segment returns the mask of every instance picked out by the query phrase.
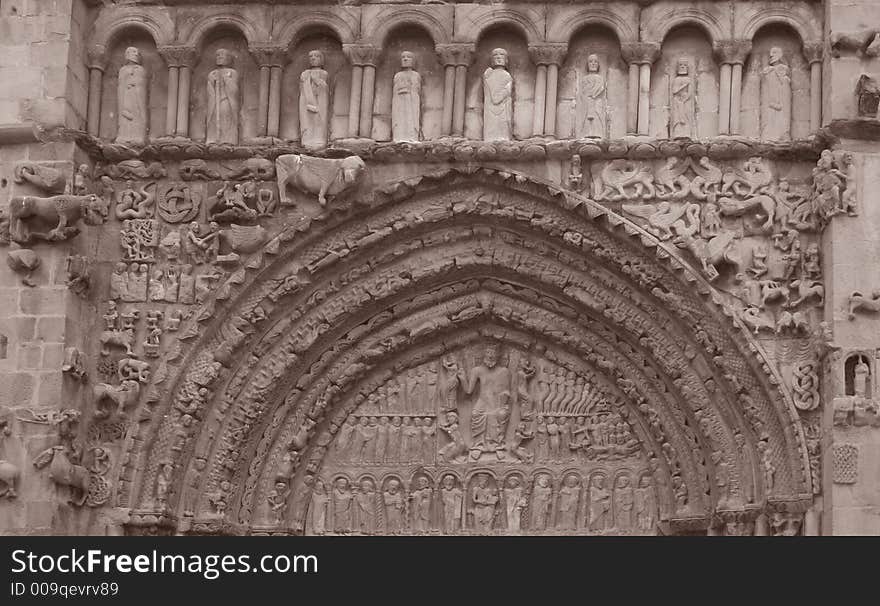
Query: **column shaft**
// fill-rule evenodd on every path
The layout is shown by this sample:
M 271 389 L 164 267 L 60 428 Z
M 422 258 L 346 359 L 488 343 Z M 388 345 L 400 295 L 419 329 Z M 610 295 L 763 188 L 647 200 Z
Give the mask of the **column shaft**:
M 361 95 L 363 79 L 363 67 L 355 64 L 352 68 L 352 80 L 350 96 L 348 132 L 350 137 L 357 137 L 360 116 L 361 100 Z
M 556 137 L 556 131 L 557 100 L 558 90 L 558 64 L 550 63 L 547 68 L 547 90 L 545 108 L 544 133 L 547 136 Z
M 446 65 L 445 69 L 444 92 L 441 127 L 441 134 L 447 136 L 451 134 L 452 130 L 455 81 L 455 65 Z
M 178 90 L 179 68 L 171 65 L 168 69 L 168 80 L 166 110 L 166 119 L 165 132 L 166 136 L 173 136 L 176 130 L 178 101 Z
M 267 65 L 262 65 L 259 74 L 258 111 L 257 118 L 258 136 L 266 136 L 268 127 L 269 86 L 270 74 L 270 67 Z
M 822 117 L 822 63 L 817 61 L 810 64 L 811 85 L 810 92 L 810 133 L 812 134 L 818 131 L 821 125 Z
M 269 96 L 268 105 L 267 128 L 267 135 L 271 137 L 278 137 L 280 129 L 280 104 L 281 100 L 282 68 L 279 66 L 272 66 L 270 70 Z
M 191 68 L 188 66 L 179 66 L 179 87 L 177 117 L 177 123 L 176 134 L 186 138 L 189 134 L 189 116 L 190 94 L 190 76 Z
M 363 65 L 363 76 L 359 127 L 358 131 L 360 136 L 366 138 L 370 138 L 372 134 L 372 125 L 375 77 L 375 66 L 371 65 Z
M 731 90 L 730 113 L 730 134 L 740 134 L 740 122 L 743 66 L 741 63 L 733 63 L 731 73 Z
M 538 136 L 544 134 L 545 111 L 546 103 L 547 73 L 547 66 L 542 64 L 537 66 L 535 89 L 535 96 L 533 116 L 533 126 L 532 131 L 533 135 Z
M 87 116 L 87 129 L 89 134 L 96 137 L 99 136 L 100 128 L 101 103 L 102 89 L 102 81 L 103 71 L 96 67 L 91 67 L 89 71 L 89 90 Z
M 732 71 L 730 63 L 722 63 L 720 70 L 720 86 L 719 115 L 718 134 L 730 134 L 731 90 L 731 75 Z
M 455 68 L 455 86 L 454 101 L 453 124 L 452 134 L 456 136 L 462 136 L 464 133 L 464 127 L 466 100 L 466 80 L 467 66 L 458 64 Z
M 651 70 L 651 64 L 647 63 L 642 63 L 639 67 L 639 81 L 638 134 L 641 135 L 649 135 L 650 96 Z
M 640 95 L 639 91 L 640 73 L 639 65 L 636 63 L 629 63 L 629 77 L 627 99 L 627 134 L 638 134 L 639 105 L 639 99 Z

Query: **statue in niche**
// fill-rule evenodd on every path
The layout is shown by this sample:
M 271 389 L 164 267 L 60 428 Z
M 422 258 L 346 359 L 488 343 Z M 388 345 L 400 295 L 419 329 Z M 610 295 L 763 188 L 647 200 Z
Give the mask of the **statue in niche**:
M 498 349 L 496 345 L 490 345 L 485 348 L 483 364 L 473 370 L 469 381 L 464 381 L 466 394 L 471 395 L 479 382 L 479 391 L 471 414 L 471 430 L 472 436 L 471 457 L 477 460 L 482 452 L 495 451 L 499 460 L 503 459 L 505 448 L 505 433 L 510 414 L 510 399 L 511 371 L 506 367 L 497 367 Z
M 563 484 L 560 489 L 559 506 L 559 518 L 556 526 L 562 529 L 573 530 L 576 528 L 576 522 L 580 490 L 577 476 L 573 474 L 567 474 L 563 480 Z
M 579 105 L 583 107 L 581 134 L 585 137 L 605 138 L 606 134 L 607 113 L 606 108 L 606 79 L 600 72 L 600 62 L 597 54 L 590 54 L 587 59 L 587 72 L 580 88 L 580 94 Z
M 639 480 L 639 486 L 635 491 L 634 505 L 636 521 L 636 525 L 639 530 L 652 530 L 654 523 L 654 512 L 656 508 L 654 497 L 654 493 L 650 477 L 646 475 Z
M 859 355 L 858 362 L 854 368 L 854 394 L 859 398 L 863 399 L 867 397 L 870 374 L 870 368 L 863 357 Z
M 239 111 L 240 107 L 239 78 L 237 70 L 232 67 L 233 57 L 230 51 L 221 48 L 216 51 L 215 58 L 216 68 L 208 73 L 207 80 L 206 143 L 220 143 L 239 144 Z
M 403 51 L 400 56 L 401 70 L 394 75 L 393 82 L 392 109 L 392 137 L 394 141 L 413 142 L 420 140 L 421 76 L 414 68 L 415 60 L 415 54 L 409 51 Z
M 329 109 L 329 74 L 324 68 L 325 61 L 323 52 L 319 50 L 313 50 L 308 53 L 309 68 L 301 73 L 300 84 L 299 113 L 302 145 L 308 148 L 318 148 L 326 146 L 328 139 Z
M 139 49 L 135 47 L 128 47 L 125 51 L 125 63 L 118 71 L 118 121 L 116 143 L 144 144 L 147 132 L 148 108 L 148 81 L 146 69 L 141 65 L 142 61 Z
M 385 508 L 385 518 L 388 532 L 393 533 L 403 530 L 404 526 L 405 501 L 399 480 L 391 478 L 388 482 L 387 487 L 383 494 L 383 501 Z
M 610 526 L 611 510 L 611 494 L 605 487 L 605 478 L 602 476 L 595 476 L 591 481 L 589 492 L 590 501 L 589 520 L 589 529 L 594 530 L 602 531 Z
M 419 532 L 426 532 L 430 530 L 430 517 L 433 492 L 427 477 L 419 477 L 417 483 L 417 487 L 410 496 L 413 504 L 413 525 L 415 530 Z
M 690 73 L 690 65 L 687 59 L 681 57 L 677 64 L 676 75 L 673 79 L 671 85 L 670 114 L 669 122 L 670 126 L 670 138 L 694 137 L 694 119 L 695 113 L 693 83 L 693 79 Z
M 778 47 L 772 47 L 769 54 L 769 64 L 763 69 L 761 91 L 761 116 L 762 138 L 766 140 L 787 140 L 791 138 L 792 92 L 790 67 L 784 62 L 782 49 Z
M 463 498 L 462 490 L 457 486 L 455 476 L 448 474 L 442 478 L 441 497 L 443 512 L 443 519 L 444 529 L 446 533 L 451 533 L 461 529 L 461 522 Z
M 324 482 L 320 479 L 316 479 L 313 488 L 310 509 L 312 520 L 312 529 L 315 534 L 324 534 L 326 530 L 327 513 L 327 509 L 330 497 L 327 492 Z
M 360 489 L 355 498 L 357 509 L 358 527 L 360 532 L 364 534 L 373 534 L 376 530 L 376 513 L 375 486 L 372 480 L 368 478 L 364 478 L 360 484 Z
M 460 383 L 460 370 L 454 357 L 448 355 L 443 357 L 441 364 L 442 368 L 438 378 L 438 383 L 437 394 L 440 399 L 439 403 L 442 411 L 457 411 L 458 407 L 458 390 Z
M 483 116 L 483 140 L 488 141 L 507 141 L 512 139 L 513 101 L 513 78 L 507 69 L 508 63 L 508 52 L 502 48 L 497 48 L 492 51 L 491 58 L 491 66 L 484 71 L 483 78 L 484 101 Z
M 621 529 L 630 529 L 633 525 L 634 496 L 629 477 L 625 476 L 621 476 L 616 480 L 615 493 L 615 514 L 616 526 Z
M 552 488 L 550 484 L 550 475 L 543 473 L 536 478 L 532 496 L 533 528 L 538 530 L 542 530 L 546 529 L 549 522 L 550 509 L 552 501 Z
M 507 530 L 513 532 L 519 532 L 521 529 L 521 518 L 523 509 L 526 507 L 526 501 L 524 495 L 524 491 L 521 480 L 516 476 L 509 477 L 503 490 L 504 494 L 507 523 Z
M 333 500 L 333 524 L 334 532 L 339 533 L 346 533 L 350 531 L 352 527 L 352 505 L 353 495 L 350 487 L 349 482 L 346 478 L 338 478 L 334 484 L 332 500 Z
M 481 472 L 476 479 L 476 486 L 473 488 L 471 496 L 472 506 L 470 511 L 474 517 L 474 526 L 477 531 L 487 533 L 491 531 L 496 512 L 496 508 L 499 501 L 497 490 L 493 487 L 489 485 L 489 478 L 487 474 Z

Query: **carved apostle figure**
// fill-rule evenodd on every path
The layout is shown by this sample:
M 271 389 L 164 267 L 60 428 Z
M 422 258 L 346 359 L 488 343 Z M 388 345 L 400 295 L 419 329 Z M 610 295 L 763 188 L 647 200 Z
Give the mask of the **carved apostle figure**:
M 394 75 L 393 82 L 392 111 L 392 137 L 394 141 L 404 141 L 411 142 L 420 140 L 421 84 L 421 75 L 414 70 L 415 56 L 413 52 L 403 51 L 400 57 L 401 70 Z
M 629 477 L 625 476 L 620 476 L 616 481 L 614 498 L 615 500 L 615 510 L 614 510 L 616 526 L 621 529 L 630 529 L 633 525 L 634 496 Z
M 472 490 L 471 499 L 472 504 L 471 511 L 474 517 L 474 526 L 477 531 L 486 533 L 491 532 L 494 519 L 499 498 L 496 489 L 489 485 L 489 479 L 487 474 L 481 472 L 476 479 L 476 484 Z
M 550 478 L 548 474 L 544 473 L 536 477 L 532 498 L 532 519 L 533 529 L 542 530 L 546 529 L 549 523 L 550 514 L 550 510 L 552 502 L 552 487 L 550 484 Z
M 646 531 L 653 530 L 656 506 L 654 498 L 654 490 L 649 476 L 645 475 L 640 478 L 639 486 L 635 491 L 635 507 L 636 525 L 639 530 Z
M 329 497 L 324 483 L 321 479 L 316 479 L 314 485 L 309 510 L 312 522 L 312 531 L 316 534 L 320 535 L 324 534 L 326 530 L 327 512 Z
M 217 50 L 215 56 L 216 68 L 208 74 L 207 81 L 206 143 L 222 143 L 239 144 L 239 115 L 240 105 L 239 76 L 237 70 L 232 67 L 233 57 L 230 51 L 221 48 Z
M 355 498 L 358 524 L 359 531 L 364 534 L 371 534 L 375 533 L 377 526 L 375 485 L 372 480 L 368 478 L 363 478 L 360 483 L 360 488 Z
M 309 68 L 301 73 L 300 82 L 299 113 L 302 145 L 308 148 L 317 148 L 324 147 L 328 140 L 329 110 L 329 74 L 324 68 L 324 53 L 319 50 L 313 50 L 308 53 Z
M 497 48 L 492 51 L 491 58 L 491 66 L 485 70 L 483 75 L 484 109 L 483 139 L 487 141 L 504 141 L 511 140 L 512 136 L 513 106 L 513 78 L 507 70 L 508 62 L 508 52 L 502 48 Z
M 426 532 L 430 530 L 431 524 L 431 508 L 433 496 L 433 490 L 430 486 L 428 478 L 424 477 L 419 477 L 417 483 L 417 487 L 413 492 L 411 496 L 413 511 L 413 526 L 416 531 L 421 532 Z
M 585 137 L 595 137 L 602 138 L 606 136 L 606 123 L 607 119 L 606 106 L 606 79 L 600 72 L 600 63 L 597 54 L 590 54 L 587 59 L 587 72 L 581 85 L 579 103 L 583 108 L 581 133 Z
M 791 138 L 792 92 L 790 67 L 784 62 L 782 49 L 778 47 L 770 48 L 769 63 L 762 73 L 761 98 L 761 116 L 762 138 L 766 140 L 787 140 Z
M 386 489 L 383 494 L 383 501 L 385 509 L 386 531 L 390 533 L 400 532 L 404 527 L 405 499 L 398 480 L 393 478 L 388 481 Z
M 443 515 L 443 528 L 446 533 L 452 533 L 458 531 L 461 527 L 463 496 L 462 490 L 456 484 L 455 476 L 448 474 L 443 477 L 440 492 L 441 496 Z
M 519 532 L 521 529 L 521 522 L 522 512 L 526 505 L 523 486 L 521 480 L 516 476 L 512 476 L 507 479 L 506 485 L 503 490 L 505 505 L 507 525 L 507 530 L 513 532 Z
M 139 49 L 135 47 L 128 47 L 125 51 L 125 64 L 119 69 L 118 78 L 118 122 L 116 143 L 124 143 L 143 144 L 146 139 L 148 115 L 148 80 L 146 70 L 143 66 Z
M 694 137 L 694 121 L 695 113 L 693 83 L 693 79 L 690 73 L 690 66 L 687 59 L 681 58 L 678 62 L 675 76 L 672 81 L 671 86 L 670 115 L 670 138 Z
M 854 369 L 854 379 L 853 383 L 854 387 L 854 394 L 861 399 L 866 398 L 868 390 L 870 375 L 870 368 L 866 362 L 864 357 L 859 356 L 858 361 Z
M 577 476 L 573 474 L 567 474 L 563 480 L 563 484 L 560 489 L 559 504 L 559 517 L 557 521 L 557 527 L 562 529 L 573 530 L 578 526 L 576 522 L 580 491 Z
M 349 481 L 345 478 L 338 478 L 334 485 L 332 498 L 333 504 L 333 524 L 334 532 L 339 533 L 344 533 L 349 532 L 352 528 L 352 506 L 353 496 Z
M 590 499 L 589 526 L 590 530 L 604 530 L 610 526 L 611 510 L 611 494 L 605 487 L 605 478 L 602 476 L 595 476 L 591 481 L 589 492 Z
M 495 451 L 500 460 L 503 456 L 505 445 L 505 433 L 510 414 L 510 397 L 511 371 L 506 367 L 497 367 L 498 351 L 496 345 L 488 345 L 485 350 L 483 364 L 475 368 L 465 386 L 465 393 L 472 394 L 479 383 L 479 391 L 471 414 L 471 427 L 472 437 L 471 454 L 477 458 L 481 452 Z

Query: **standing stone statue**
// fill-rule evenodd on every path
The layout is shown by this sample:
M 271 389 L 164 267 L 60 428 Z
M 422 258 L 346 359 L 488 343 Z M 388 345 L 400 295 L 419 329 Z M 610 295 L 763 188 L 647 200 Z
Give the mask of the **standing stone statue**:
M 511 398 L 510 388 L 511 380 L 511 372 L 506 366 L 497 366 L 498 358 L 498 348 L 490 344 L 485 350 L 483 364 L 474 368 L 464 390 L 466 394 L 471 395 L 479 383 L 479 388 L 471 415 L 471 430 L 472 436 L 471 455 L 476 461 L 482 452 L 495 451 L 500 461 L 503 456 L 505 448 L 505 433 L 510 414 Z
M 324 68 L 324 53 L 319 50 L 313 50 L 308 53 L 309 68 L 302 72 L 300 78 L 300 88 L 299 111 L 302 145 L 308 148 L 318 148 L 326 146 L 328 139 L 329 109 L 329 92 L 328 73 Z
M 239 78 L 237 70 L 231 67 L 233 60 L 232 54 L 226 49 L 217 49 L 215 57 L 216 68 L 208 74 L 207 81 L 206 143 L 224 143 L 237 144 L 239 140 L 239 111 L 240 107 Z
M 508 60 L 508 52 L 502 48 L 497 48 L 492 51 L 491 66 L 484 71 L 483 78 L 484 89 L 483 134 L 483 139 L 487 141 L 506 141 L 512 139 L 513 103 L 513 78 L 507 70 Z
M 148 105 L 147 98 L 148 92 L 147 71 L 141 64 L 142 60 L 139 49 L 135 47 L 128 47 L 125 51 L 125 63 L 120 69 L 118 75 L 118 123 L 116 143 L 124 143 L 143 144 L 147 134 Z
M 670 138 L 694 137 L 694 118 L 695 114 L 693 80 L 690 74 L 690 67 L 687 59 L 680 59 L 677 65 L 676 76 L 672 79 L 670 110 Z
M 414 69 L 415 57 L 413 53 L 408 51 L 403 51 L 400 56 L 401 70 L 394 75 L 393 82 L 392 111 L 392 137 L 394 141 L 402 141 L 411 142 L 420 140 L 421 75 Z
M 780 47 L 773 47 L 770 51 L 769 65 L 762 71 L 761 102 L 761 118 L 762 138 L 766 140 L 787 140 L 791 138 L 792 95 L 790 67 L 783 62 L 783 53 Z
M 587 73 L 581 86 L 579 103 L 583 108 L 581 134 L 585 137 L 593 137 L 604 138 L 606 134 L 607 113 L 606 108 L 606 79 L 600 72 L 600 63 L 597 54 L 589 54 L 587 61 Z

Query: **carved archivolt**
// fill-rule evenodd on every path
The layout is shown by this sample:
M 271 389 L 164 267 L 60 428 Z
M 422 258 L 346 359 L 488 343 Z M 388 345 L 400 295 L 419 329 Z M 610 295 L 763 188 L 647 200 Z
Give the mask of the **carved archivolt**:
M 757 356 L 754 341 L 705 280 L 676 253 L 627 220 L 590 201 L 507 171 L 450 171 L 377 188 L 371 210 L 354 205 L 323 218 L 306 231 L 290 225 L 228 278 L 180 330 L 183 349 L 148 387 L 163 394 L 131 434 L 119 482 L 119 505 L 133 507 L 132 526 L 170 524 L 171 519 L 185 520 L 197 532 L 303 532 L 315 482 L 333 483 L 334 473 L 326 457 L 341 428 L 380 387 L 421 368 L 437 368 L 444 355 L 457 352 L 466 378 L 475 371 L 468 353 L 496 342 L 509 358 L 545 361 L 576 382 L 578 375 L 631 429 L 635 468 L 650 470 L 661 523 L 676 525 L 687 519 L 709 520 L 714 507 L 758 507 L 768 498 L 797 501 L 812 498 L 809 464 L 793 401 L 775 372 Z M 378 475 L 355 490 L 364 501 L 385 490 Z M 446 470 L 469 473 L 496 455 L 484 451 L 471 465 L 461 461 Z M 411 475 L 402 482 L 405 491 L 423 489 Z M 536 456 L 521 435 L 522 460 Z M 192 410 L 187 431 L 180 432 L 183 409 Z M 443 468 L 432 471 L 432 486 L 442 479 Z M 562 468 L 553 470 L 554 483 L 566 477 Z M 513 414 L 522 416 L 522 401 L 518 395 Z M 592 469 L 587 456 L 580 470 Z M 441 409 L 433 407 L 434 427 Z M 352 484 L 361 479 L 348 471 Z

